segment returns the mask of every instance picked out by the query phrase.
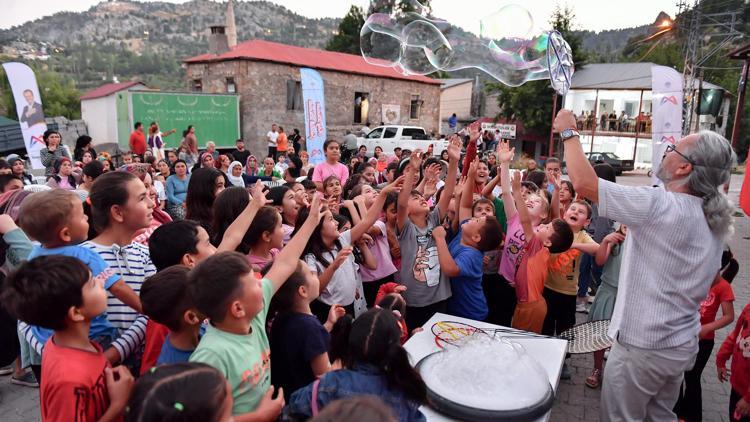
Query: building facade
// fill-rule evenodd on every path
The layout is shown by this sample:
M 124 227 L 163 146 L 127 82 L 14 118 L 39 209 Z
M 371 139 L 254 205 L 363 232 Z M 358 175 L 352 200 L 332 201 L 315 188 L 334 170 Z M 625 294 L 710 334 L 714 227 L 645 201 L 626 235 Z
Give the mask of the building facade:
M 266 151 L 266 134 L 275 122 L 291 133 L 294 127 L 305 133 L 300 71 L 302 67 L 314 68 L 321 74 L 324 84 L 327 132 L 328 138 L 339 139 L 349 130 L 357 134 L 364 125 L 372 128 L 383 123 L 422 126 L 430 133 L 438 133 L 440 118 L 440 81 L 421 76 L 405 76 L 393 69 L 371 65 L 359 56 L 298 47 L 258 40 L 242 42 L 233 48 L 187 59 L 186 64 L 188 89 L 199 92 L 214 93 L 240 93 L 241 132 L 249 149 L 255 153 Z

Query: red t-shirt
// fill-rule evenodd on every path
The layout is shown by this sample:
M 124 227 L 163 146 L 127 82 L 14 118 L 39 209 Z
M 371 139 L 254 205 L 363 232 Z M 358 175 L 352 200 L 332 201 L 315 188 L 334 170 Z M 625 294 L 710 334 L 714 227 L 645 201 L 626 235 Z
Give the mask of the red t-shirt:
M 130 151 L 138 155 L 142 155 L 146 152 L 147 146 L 144 132 L 136 131 L 131 133 L 129 140 Z
M 141 362 L 140 373 L 142 375 L 155 366 L 160 355 L 163 344 L 169 331 L 167 327 L 150 319 L 147 324 L 143 357 Z
M 738 319 L 734 329 L 727 337 L 722 344 L 717 354 L 716 361 L 717 368 L 726 368 L 726 363 L 731 357 L 731 370 L 730 383 L 733 389 L 739 393 L 745 400 L 750 401 L 750 303 L 742 311 Z
M 59 346 L 54 343 L 54 335 L 46 342 L 42 359 L 42 379 L 40 388 L 42 420 L 46 422 L 53 421 L 98 421 L 108 409 L 110 403 L 106 383 L 105 368 L 111 367 L 98 344 L 91 342 L 98 352 Z
M 700 303 L 700 321 L 701 325 L 707 324 L 715 321 L 717 314 L 722 302 L 731 302 L 735 300 L 735 297 L 731 285 L 725 280 L 722 277 L 719 282 L 712 286 L 706 298 Z M 714 339 L 716 333 L 712 332 L 706 335 L 705 339 Z

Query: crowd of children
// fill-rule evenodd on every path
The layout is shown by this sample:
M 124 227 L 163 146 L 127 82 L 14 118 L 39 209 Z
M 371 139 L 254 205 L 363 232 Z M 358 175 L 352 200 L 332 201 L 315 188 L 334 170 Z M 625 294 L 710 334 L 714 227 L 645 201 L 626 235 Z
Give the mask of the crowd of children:
M 27 385 L 40 384 L 42 420 L 227 420 L 324 419 L 352 414 L 352 401 L 373 394 L 380 402 L 359 404 L 394 420 L 424 420 L 418 408 L 426 403 L 426 387 L 410 363 L 403 343 L 438 312 L 554 336 L 573 326 L 589 289 L 598 290 L 589 314 L 591 320 L 611 318 L 617 293 L 622 243 L 628 238 L 625 226 L 598 219 L 595 206 L 576 197 L 573 185 L 560 178 L 560 161 L 548 158 L 544 171 L 510 172 L 516 151 L 500 139 L 495 150 L 478 157 L 475 148 L 481 132 L 473 127 L 465 140 L 454 134 L 440 157 L 400 149 L 390 158 L 380 150 L 369 161 L 364 150 L 343 164 L 339 142 L 324 142 L 325 161 L 312 168 L 290 145 L 278 158 L 257 159 L 241 147 L 242 162 L 223 154 L 203 153 L 191 171 L 187 163 L 166 151 L 162 160 L 127 153 L 125 167 L 107 172 L 91 152 L 80 172 L 66 155 L 58 159 L 50 170 L 50 190 L 34 193 L 18 190 L 0 195 L 3 273 L 2 307 L 3 331 L 3 358 L 17 361 L 6 372 Z M 731 281 L 738 265 L 729 255 L 701 310 L 701 347 L 695 366 L 685 377 L 685 390 L 674 411 L 687 421 L 700 412 L 700 376 L 713 348 L 713 332 L 733 322 Z M 722 345 L 717 363 L 721 380 L 727 377 L 725 362 L 732 358 L 732 414 L 750 415 L 749 347 L 746 307 L 732 335 Z M 602 381 L 604 350 L 594 354 L 595 367 L 585 384 L 596 389 Z M 594 265 L 602 271 L 581 289 L 579 279 L 589 278 Z M 85 184 L 86 196 L 70 192 Z M 271 189 L 262 184 L 277 181 Z

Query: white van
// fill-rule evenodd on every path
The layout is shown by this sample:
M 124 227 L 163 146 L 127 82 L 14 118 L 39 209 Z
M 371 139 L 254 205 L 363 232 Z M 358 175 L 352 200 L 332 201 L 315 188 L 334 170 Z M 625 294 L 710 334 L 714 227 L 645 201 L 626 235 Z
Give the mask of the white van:
M 372 154 L 376 146 L 380 146 L 385 154 L 393 154 L 394 148 L 408 149 L 412 151 L 419 149 L 426 151 L 430 145 L 433 145 L 433 155 L 440 155 L 443 150 L 447 148 L 448 144 L 448 140 L 431 139 L 423 127 L 411 126 L 388 125 L 374 128 L 366 136 L 357 138 L 357 147 L 366 146 L 368 154 Z

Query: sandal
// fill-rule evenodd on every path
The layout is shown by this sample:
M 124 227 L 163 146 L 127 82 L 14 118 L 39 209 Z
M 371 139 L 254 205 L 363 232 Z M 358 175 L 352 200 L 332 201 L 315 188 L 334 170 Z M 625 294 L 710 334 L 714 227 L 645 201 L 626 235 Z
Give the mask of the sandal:
M 589 377 L 588 376 L 585 382 L 586 386 L 591 387 L 589 388 L 595 389 L 599 387 L 601 383 L 602 375 L 601 370 L 597 369 L 594 369 Z

